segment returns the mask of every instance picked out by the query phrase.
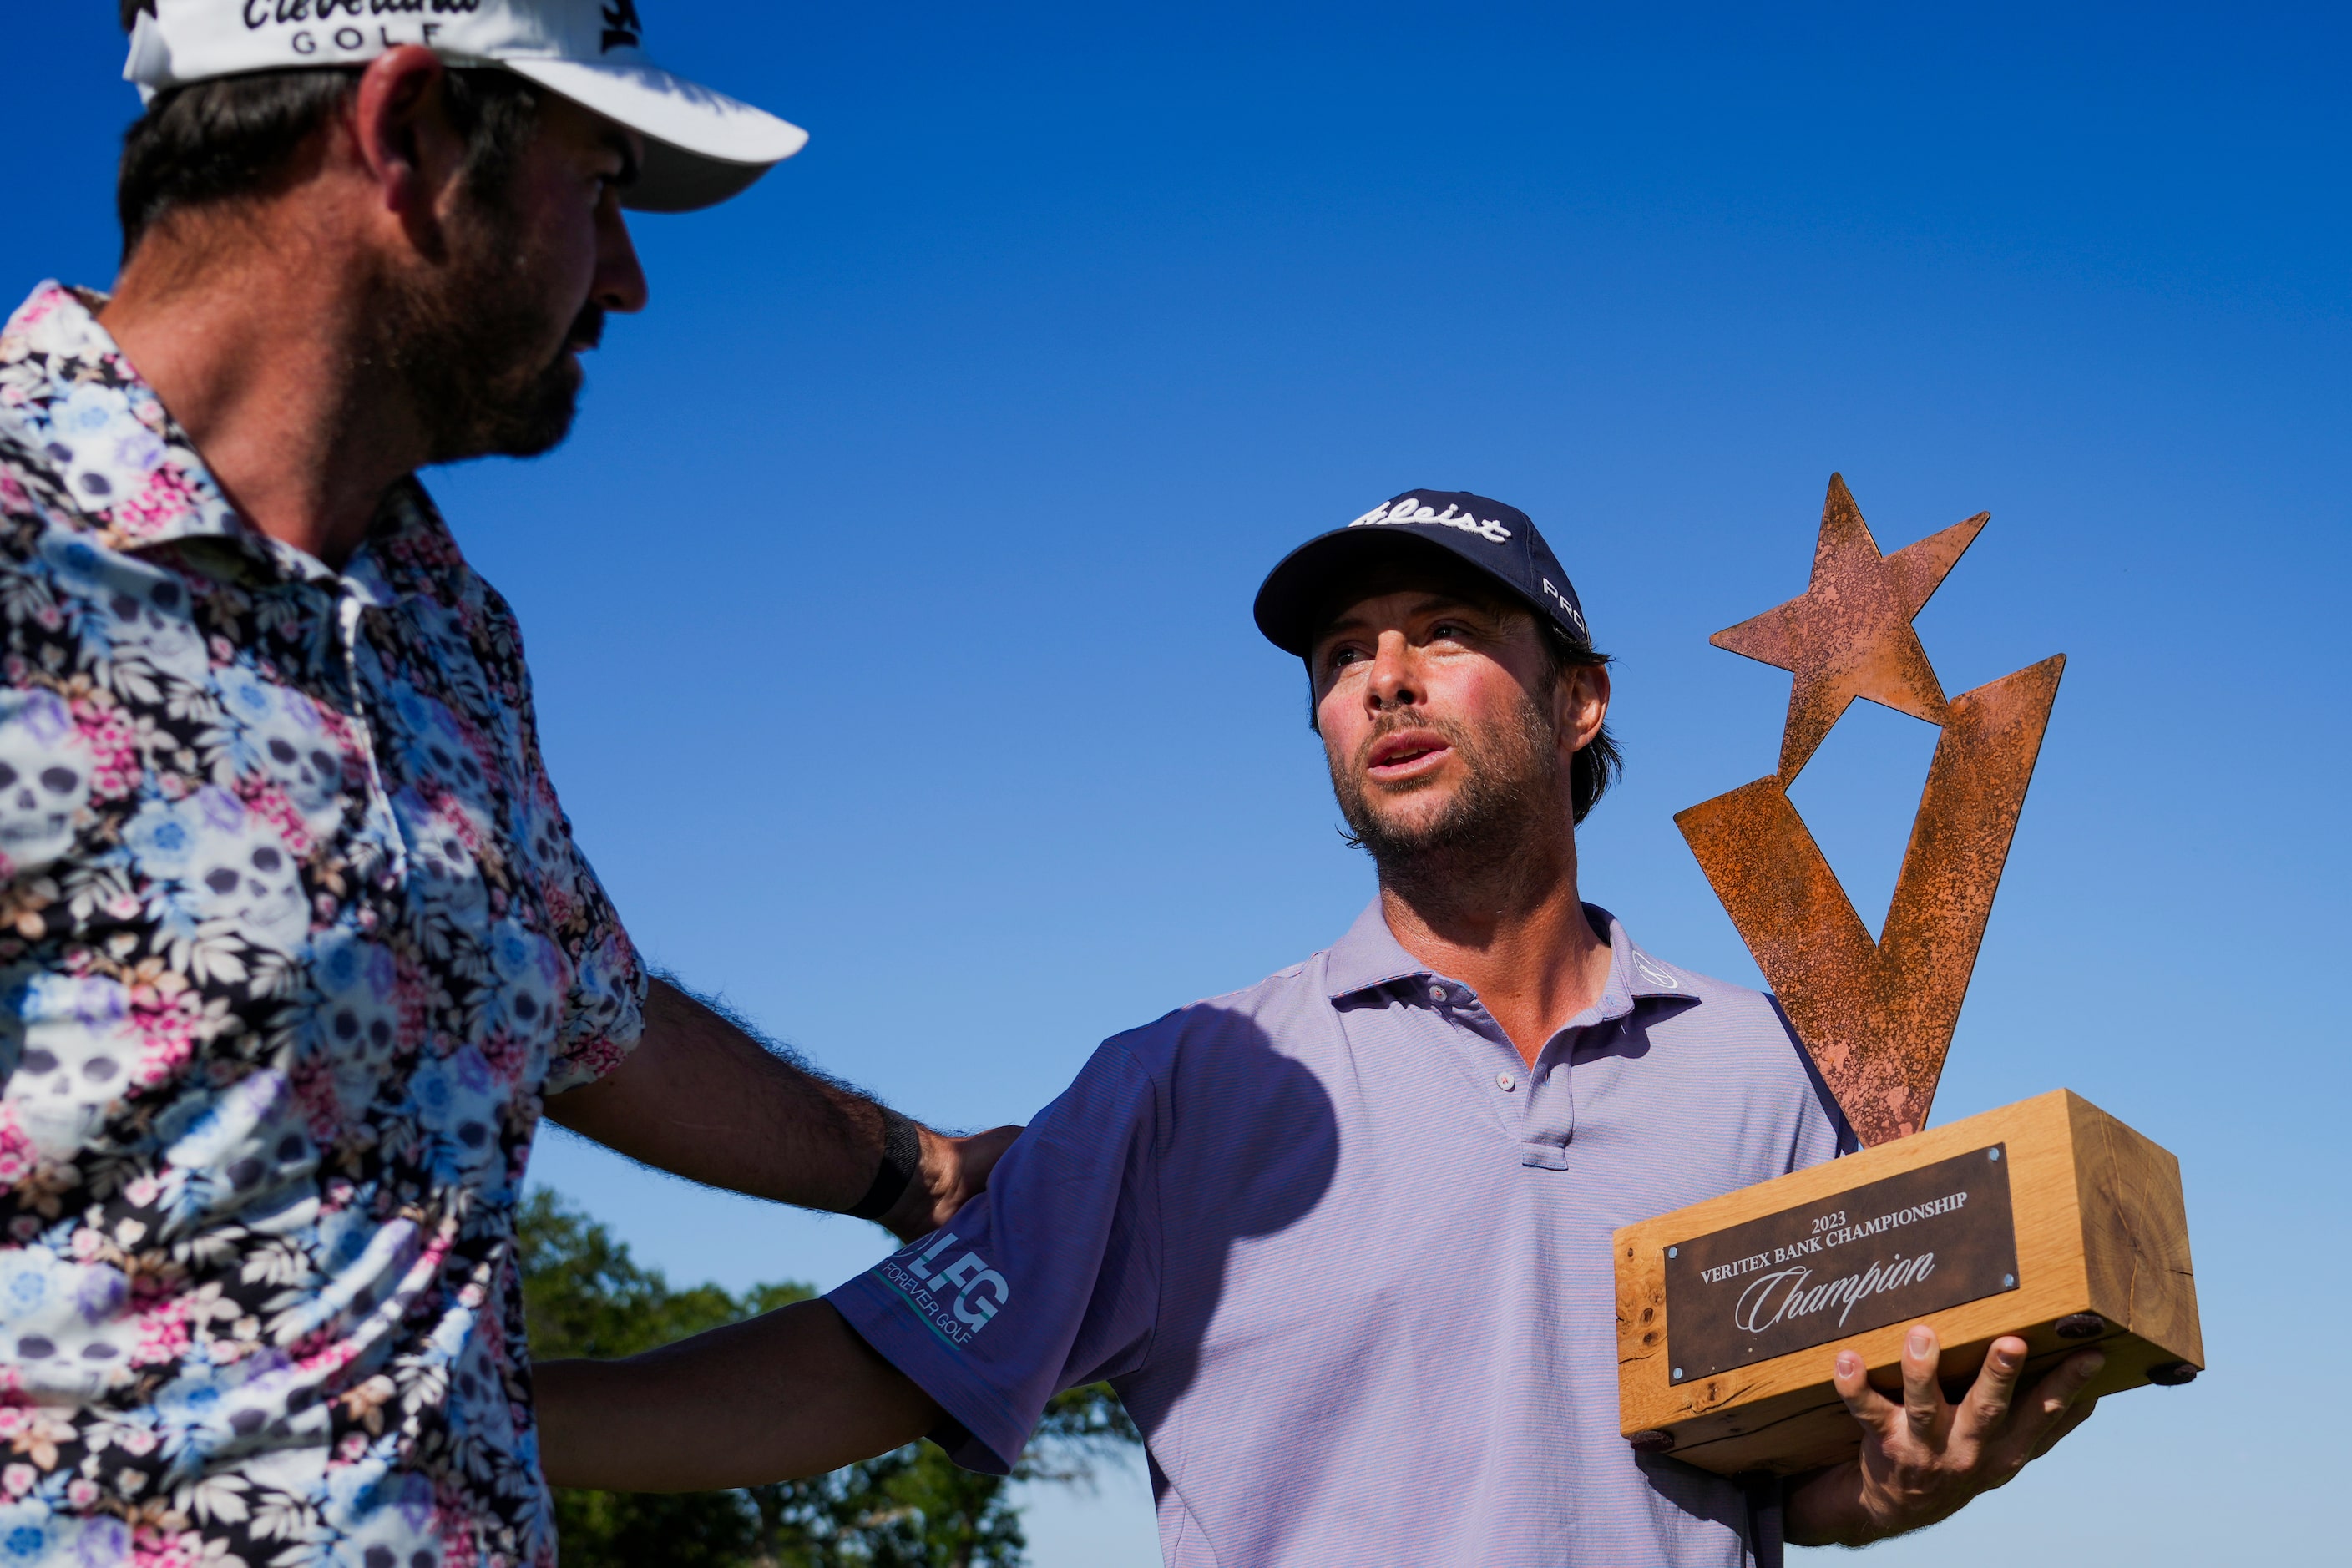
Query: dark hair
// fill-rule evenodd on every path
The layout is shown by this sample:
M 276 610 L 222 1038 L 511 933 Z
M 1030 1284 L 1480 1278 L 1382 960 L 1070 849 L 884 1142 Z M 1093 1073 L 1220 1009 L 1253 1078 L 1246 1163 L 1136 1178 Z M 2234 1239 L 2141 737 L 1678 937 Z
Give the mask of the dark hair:
M 1377 595 L 1413 588 L 1441 591 L 1469 603 L 1496 606 L 1528 615 L 1539 628 L 1549 685 L 1554 688 L 1576 668 L 1604 668 L 1614 661 L 1498 585 L 1492 579 L 1443 548 L 1410 537 L 1392 540 L 1390 549 L 1335 579 L 1318 616 L 1308 658 L 1310 729 L 1319 731 L 1313 694 L 1312 645 L 1346 607 Z M 1570 798 L 1573 820 L 1580 825 L 1623 770 L 1622 752 L 1604 721 L 1600 731 L 1570 759 Z
M 118 208 L 126 258 L 157 221 L 173 209 L 207 205 L 265 194 L 294 176 L 299 157 L 354 92 L 361 72 L 355 68 L 308 68 L 250 73 L 169 89 L 158 93 L 126 133 L 118 178 Z M 453 127 L 467 144 L 463 178 L 477 192 L 503 190 L 536 123 L 540 99 L 525 79 L 495 67 L 447 70 L 443 95 Z M 121 0 L 123 25 L 129 30 L 141 12 L 152 12 L 154 0 Z

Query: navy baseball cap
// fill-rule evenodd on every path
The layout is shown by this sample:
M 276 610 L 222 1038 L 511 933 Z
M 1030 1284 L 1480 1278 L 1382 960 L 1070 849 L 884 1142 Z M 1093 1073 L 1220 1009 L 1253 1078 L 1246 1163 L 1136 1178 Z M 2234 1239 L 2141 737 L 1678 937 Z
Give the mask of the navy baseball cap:
M 1329 586 L 1339 573 L 1360 561 L 1394 549 L 1401 537 L 1423 539 L 1480 568 L 1580 646 L 1591 643 L 1579 599 L 1558 559 L 1526 514 L 1510 506 L 1471 493 L 1418 489 L 1402 493 L 1344 526 L 1321 534 L 1291 552 L 1268 574 L 1255 600 L 1254 616 L 1263 635 L 1284 650 L 1304 658 L 1308 652 Z

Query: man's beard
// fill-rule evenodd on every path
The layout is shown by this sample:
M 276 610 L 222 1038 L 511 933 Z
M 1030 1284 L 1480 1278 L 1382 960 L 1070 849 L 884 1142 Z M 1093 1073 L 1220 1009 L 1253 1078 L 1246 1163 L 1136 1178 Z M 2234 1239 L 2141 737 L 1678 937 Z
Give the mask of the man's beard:
M 551 358 L 546 349 L 549 323 L 543 270 L 527 233 L 497 203 L 467 203 L 450 263 L 428 279 L 388 278 L 380 292 L 372 359 L 398 378 L 425 436 L 427 465 L 488 456 L 532 457 L 552 448 L 568 435 L 576 412 L 583 374 L 571 351 L 575 346 L 593 347 L 601 339 L 605 311 L 593 300 L 585 304 Z
M 1383 884 L 1403 890 L 1440 891 L 1444 886 L 1513 864 L 1544 838 L 1538 824 L 1567 812 L 1559 770 L 1553 760 L 1558 736 L 1546 709 L 1523 693 L 1516 713 L 1488 735 L 1475 736 L 1454 721 L 1406 712 L 1377 724 L 1349 765 L 1329 758 L 1334 792 L 1352 839 L 1372 856 Z M 1444 738 L 1461 766 L 1462 780 L 1441 811 L 1411 823 L 1400 823 L 1375 811 L 1363 777 L 1372 746 L 1400 729 L 1428 730 Z M 1415 791 L 1388 794 L 1400 803 Z

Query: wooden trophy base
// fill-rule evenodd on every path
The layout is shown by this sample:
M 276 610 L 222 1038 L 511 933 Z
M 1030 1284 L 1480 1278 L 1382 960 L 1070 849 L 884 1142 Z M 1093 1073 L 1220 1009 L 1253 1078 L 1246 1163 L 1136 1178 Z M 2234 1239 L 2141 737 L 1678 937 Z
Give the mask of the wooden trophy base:
M 2025 1384 L 2075 1350 L 2095 1346 L 2107 1358 L 2089 1394 L 2188 1382 L 2204 1366 L 2178 1162 L 2169 1152 L 2063 1089 L 1626 1226 L 1614 1233 L 1622 1427 L 1632 1445 L 1719 1473 L 1801 1473 L 1853 1457 L 1862 1435 L 1831 1383 L 1835 1355 L 1850 1348 L 1862 1357 L 1874 1384 L 1898 1396 L 1901 1343 L 1912 1323 L 1932 1326 L 1943 1348 L 1939 1371 L 1952 1396 L 1976 1374 L 1993 1338 L 2014 1333 L 2030 1345 Z

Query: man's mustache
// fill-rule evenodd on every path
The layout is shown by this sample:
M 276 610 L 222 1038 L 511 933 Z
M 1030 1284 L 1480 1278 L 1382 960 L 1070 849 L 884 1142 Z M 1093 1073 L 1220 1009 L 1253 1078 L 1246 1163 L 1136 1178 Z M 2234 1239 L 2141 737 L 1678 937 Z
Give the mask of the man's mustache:
M 1369 768 L 1370 756 L 1374 749 L 1390 735 L 1402 730 L 1421 730 L 1438 735 L 1459 753 L 1467 757 L 1473 749 L 1465 743 L 1462 731 L 1453 722 L 1425 714 L 1401 713 L 1392 715 L 1384 714 L 1375 721 L 1373 727 L 1360 745 L 1353 762 L 1360 774 Z
M 593 350 L 600 346 L 605 326 L 606 310 L 592 301 L 583 307 L 566 336 L 566 349 L 575 351 Z

